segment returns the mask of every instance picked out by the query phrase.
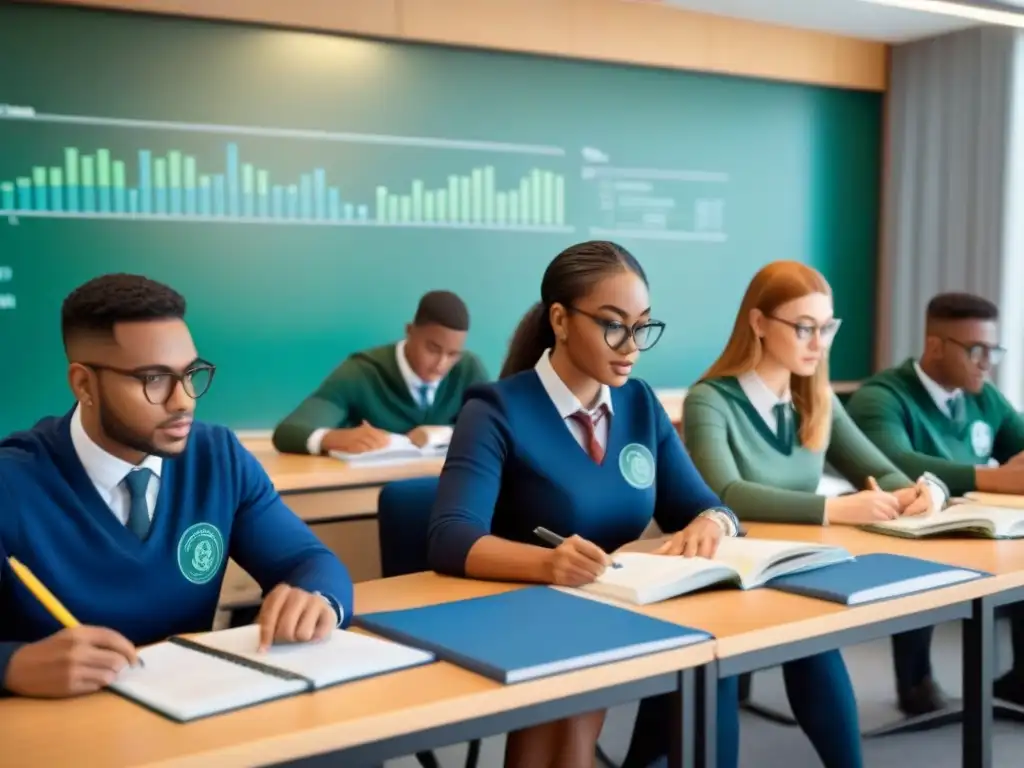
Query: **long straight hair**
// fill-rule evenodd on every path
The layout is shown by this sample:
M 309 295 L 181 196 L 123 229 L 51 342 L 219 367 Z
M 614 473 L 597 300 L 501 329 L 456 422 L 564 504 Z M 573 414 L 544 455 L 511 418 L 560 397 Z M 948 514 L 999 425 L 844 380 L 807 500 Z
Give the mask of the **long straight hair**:
M 762 341 L 756 334 L 751 323 L 752 310 L 758 309 L 766 316 L 771 316 L 779 306 L 813 293 L 833 294 L 829 284 L 816 269 L 795 261 L 776 261 L 765 266 L 754 276 L 744 295 L 729 339 L 722 353 L 699 380 L 741 375 L 755 368 L 760 362 L 763 354 Z M 794 407 L 801 417 L 799 436 L 801 444 L 814 451 L 825 450 L 831 423 L 832 396 L 829 380 L 827 351 L 814 373 L 806 378 L 792 373 L 790 384 Z
M 541 300 L 532 306 L 520 321 L 513 335 L 499 378 L 504 378 L 534 367 L 546 349 L 555 347 L 555 336 L 550 320 L 551 307 L 556 304 L 569 308 L 586 295 L 600 279 L 622 271 L 632 271 L 647 284 L 647 278 L 639 263 L 631 253 L 621 246 L 608 241 L 587 241 L 569 247 L 556 256 L 546 269 L 541 284 Z

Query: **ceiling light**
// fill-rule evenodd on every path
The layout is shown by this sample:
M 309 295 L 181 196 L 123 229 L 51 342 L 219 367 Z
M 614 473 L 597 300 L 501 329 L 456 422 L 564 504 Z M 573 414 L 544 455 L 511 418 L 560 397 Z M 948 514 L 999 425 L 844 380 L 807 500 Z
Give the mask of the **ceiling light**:
M 945 15 L 963 18 L 989 24 L 1018 27 L 1024 28 L 1024 12 L 1015 12 L 998 8 L 988 5 L 983 6 L 966 4 L 947 0 L 861 0 L 874 4 Z

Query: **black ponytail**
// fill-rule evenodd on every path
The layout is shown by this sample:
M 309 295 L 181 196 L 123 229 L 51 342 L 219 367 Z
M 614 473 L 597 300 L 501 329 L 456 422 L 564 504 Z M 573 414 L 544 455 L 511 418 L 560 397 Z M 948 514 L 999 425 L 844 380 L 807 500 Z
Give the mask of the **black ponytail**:
M 542 302 L 537 302 L 523 317 L 517 327 L 510 343 L 508 353 L 499 375 L 499 379 L 533 368 L 545 350 L 554 346 L 555 338 L 550 322 L 549 308 Z
M 542 279 L 541 300 L 532 307 L 521 320 L 510 343 L 507 355 L 499 375 L 501 379 L 533 368 L 546 349 L 555 347 L 555 337 L 550 322 L 550 307 L 557 303 L 568 308 L 588 293 L 596 282 L 612 273 L 627 270 L 636 274 L 647 284 L 645 272 L 633 255 L 617 244 L 605 241 L 589 241 L 571 246 L 559 254 L 548 266 Z

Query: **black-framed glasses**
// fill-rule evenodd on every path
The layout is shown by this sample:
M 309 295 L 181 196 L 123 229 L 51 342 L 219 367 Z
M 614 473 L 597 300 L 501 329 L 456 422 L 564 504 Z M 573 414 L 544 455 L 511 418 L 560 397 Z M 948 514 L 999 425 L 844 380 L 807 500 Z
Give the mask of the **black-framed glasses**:
M 604 338 L 607 345 L 612 349 L 617 351 L 626 344 L 628 340 L 632 339 L 638 351 L 646 351 L 650 349 L 660 340 L 665 328 L 665 323 L 651 320 L 628 326 L 621 322 L 598 316 L 575 307 L 568 307 L 569 311 L 577 313 L 587 317 L 604 329 Z
M 817 335 L 821 343 L 826 346 L 831 345 L 842 324 L 842 319 L 834 318 L 820 325 L 807 322 L 794 322 L 769 314 L 767 318 L 791 327 L 794 331 L 797 339 L 801 341 L 806 341 Z
M 181 373 L 164 370 L 129 370 L 100 364 L 84 363 L 80 364 L 97 371 L 105 371 L 135 379 L 142 384 L 145 397 L 152 405 L 165 405 L 170 399 L 180 382 L 185 393 L 194 400 L 202 397 L 208 390 L 212 382 L 216 368 L 213 364 L 200 360 Z
M 991 345 L 980 342 L 971 343 L 967 343 L 948 337 L 942 337 L 943 340 L 954 344 L 965 350 L 971 362 L 977 365 L 986 362 L 991 365 L 998 365 L 1002 360 L 1006 353 L 1006 349 L 998 345 Z

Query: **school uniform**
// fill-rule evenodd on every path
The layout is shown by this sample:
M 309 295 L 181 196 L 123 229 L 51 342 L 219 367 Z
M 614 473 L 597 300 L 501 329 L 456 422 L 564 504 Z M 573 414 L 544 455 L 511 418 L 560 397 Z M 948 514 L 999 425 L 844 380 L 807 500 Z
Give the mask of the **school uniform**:
M 647 383 L 634 379 L 619 388 L 602 387 L 597 402 L 587 410 L 554 372 L 547 351 L 534 368 L 495 383 L 471 388 L 457 422 L 440 481 L 429 530 L 429 558 L 432 569 L 462 577 L 470 548 L 482 537 L 490 534 L 521 543 L 539 544 L 532 530 L 541 525 L 562 536 L 579 535 L 610 552 L 639 537 L 653 518 L 665 533 L 677 532 L 701 515 L 713 518 L 729 536 L 739 531 L 736 519 L 698 475 L 661 405 Z M 737 765 L 738 715 L 735 680 L 727 680 L 719 688 L 719 764 L 726 768 Z
M 991 382 L 986 382 L 979 393 L 945 389 L 928 375 L 914 359 L 908 359 L 901 365 L 879 373 L 864 382 L 847 404 L 850 417 L 893 463 L 909 474 L 932 473 L 947 485 L 951 494 L 957 496 L 976 490 L 976 467 L 1004 463 L 1024 450 L 1024 419 Z M 1008 606 L 1011 623 L 1014 670 L 995 682 L 995 694 L 1000 698 L 1024 705 L 1024 670 L 1018 671 L 1017 666 L 1024 666 L 1024 604 Z M 931 644 L 924 642 L 903 651 L 909 657 L 929 657 Z
M 320 454 L 322 438 L 333 429 L 358 427 L 365 421 L 382 430 L 397 434 L 406 434 L 419 426 L 449 426 L 453 424 L 467 388 L 488 379 L 480 359 L 466 351 L 444 378 L 435 382 L 422 381 L 412 369 L 405 354 L 405 340 L 352 354 L 322 382 L 320 386 L 276 427 L 273 437 L 274 446 L 281 452 Z
M 228 429 L 195 421 L 184 453 L 170 460 L 149 456 L 137 467 L 108 454 L 87 436 L 77 407 L 65 416 L 43 419 L 31 429 L 0 440 L 0 682 L 12 655 L 23 644 L 41 640 L 62 628 L 15 575 L 6 558 L 13 555 L 35 574 L 80 622 L 114 629 L 139 646 L 180 634 L 211 629 L 229 556 L 257 580 L 265 593 L 284 582 L 320 595 L 334 610 L 340 625 L 346 626 L 352 615 L 352 583 L 346 568 L 284 504 L 260 465 Z

